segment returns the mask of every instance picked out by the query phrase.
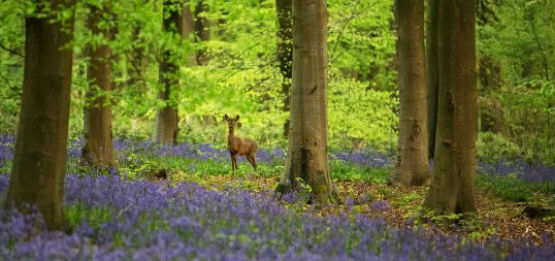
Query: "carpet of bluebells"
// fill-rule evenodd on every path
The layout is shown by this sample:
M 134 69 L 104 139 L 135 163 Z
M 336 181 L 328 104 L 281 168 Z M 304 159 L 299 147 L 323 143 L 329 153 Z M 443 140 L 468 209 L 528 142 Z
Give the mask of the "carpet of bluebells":
M 478 242 L 455 234 L 446 235 L 415 227 L 395 228 L 379 217 L 340 214 L 323 217 L 296 211 L 294 194 L 282 201 L 276 201 L 272 192 L 257 192 L 236 188 L 214 191 L 194 183 L 182 182 L 171 184 L 164 182 L 157 183 L 129 178 L 124 175 L 83 175 L 68 170 L 64 201 L 67 218 L 74 228 L 73 233 L 47 232 L 36 215 L 23 216 L 12 210 L 0 209 L 0 260 L 248 260 L 442 260 L 554 260 L 555 248 L 551 240 L 546 238 L 543 245 L 492 238 Z M 158 147 L 147 142 L 115 141 L 120 164 L 129 160 L 129 155 L 143 151 L 161 156 L 178 156 L 203 160 L 226 161 L 228 156 L 225 152 L 206 145 L 191 145 L 183 144 L 171 147 Z M 371 152 L 359 153 L 340 152 L 331 155 L 336 159 L 372 167 L 384 167 L 391 163 L 389 156 Z M 9 181 L 8 165 L 13 155 L 13 136 L 0 136 L 0 199 L 4 198 Z M 529 166 L 511 163 L 512 173 L 534 172 L 532 181 L 553 180 L 553 168 Z M 283 161 L 283 150 L 261 150 L 258 155 L 261 162 L 272 163 Z M 70 160 L 79 157 L 80 140 L 71 144 L 68 154 Z M 379 204 L 368 204 L 368 208 L 387 208 L 387 201 Z M 497 168 L 506 168 L 502 164 L 485 166 L 503 175 Z

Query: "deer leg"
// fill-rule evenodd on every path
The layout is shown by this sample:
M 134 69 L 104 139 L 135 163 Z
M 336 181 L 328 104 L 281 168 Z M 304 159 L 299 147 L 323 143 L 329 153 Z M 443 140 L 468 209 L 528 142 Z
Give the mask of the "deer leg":
M 232 159 L 233 161 L 234 168 L 233 173 L 234 176 L 236 172 L 236 171 L 238 168 L 237 155 L 234 155 Z
M 254 155 L 249 155 L 248 154 L 247 159 L 251 164 L 253 167 L 255 174 L 257 173 L 257 166 L 256 161 Z
M 235 164 L 234 157 L 231 153 L 230 156 L 232 168 L 232 177 L 234 176 L 235 172 Z
M 253 167 L 255 176 L 256 176 L 257 172 L 257 166 L 255 156 L 251 154 L 247 156 L 247 160 L 250 162 Z M 264 182 L 265 184 L 265 179 Z

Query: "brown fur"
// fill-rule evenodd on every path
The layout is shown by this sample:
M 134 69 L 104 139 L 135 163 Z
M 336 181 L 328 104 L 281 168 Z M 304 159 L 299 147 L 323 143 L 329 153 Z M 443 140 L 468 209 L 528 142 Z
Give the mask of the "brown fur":
M 246 139 L 234 136 L 234 130 L 237 123 L 239 119 L 239 114 L 234 118 L 229 117 L 227 114 L 223 117 L 228 123 L 229 128 L 228 141 L 227 147 L 230 154 L 232 165 L 232 174 L 235 175 L 235 171 L 238 167 L 237 156 L 246 156 L 247 160 L 251 163 L 255 172 L 257 172 L 256 155 L 257 149 L 258 151 L 258 146 L 256 142 L 250 139 Z

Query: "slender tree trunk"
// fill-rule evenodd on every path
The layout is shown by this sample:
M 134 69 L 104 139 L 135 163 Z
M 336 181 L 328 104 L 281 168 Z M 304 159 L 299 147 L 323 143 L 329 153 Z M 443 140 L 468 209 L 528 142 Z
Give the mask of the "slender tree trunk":
M 63 203 L 64 183 L 66 164 L 66 157 L 72 64 L 73 50 L 65 46 L 72 41 L 74 13 L 70 18 L 63 22 L 50 22 L 55 17 L 51 15 L 41 18 L 28 16 L 25 20 L 25 60 L 22 102 L 11 177 L 8 190 L 7 201 L 8 206 L 13 204 L 22 211 L 29 211 L 28 205 L 37 206 L 46 224 L 49 229 L 61 229 L 64 225 Z M 51 10 L 70 9 L 74 3 L 69 1 L 50 0 Z
M 159 68 L 159 80 L 163 87 L 158 97 L 165 102 L 165 106 L 158 112 L 156 120 L 156 126 L 154 134 L 156 141 L 163 144 L 175 144 L 178 131 L 178 115 L 175 94 L 170 91 L 178 85 L 177 73 L 179 66 L 175 63 L 175 59 L 171 50 L 164 50 L 161 62 Z M 181 2 L 174 0 L 164 0 L 163 9 L 164 14 L 163 23 L 164 32 L 170 35 L 176 34 L 181 35 L 182 29 L 182 15 Z M 177 4 L 181 8 L 174 8 Z
M 426 40 L 426 56 L 427 84 L 427 101 L 428 113 L 427 117 L 428 137 L 428 156 L 431 160 L 434 156 L 435 143 L 437 124 L 438 88 L 439 83 L 438 66 L 438 50 L 439 48 L 438 43 L 439 23 L 438 25 L 439 0 L 427 0 L 428 4 L 426 30 L 427 35 Z
M 82 150 L 82 159 L 85 164 L 101 167 L 107 167 L 115 165 L 113 149 L 111 124 L 112 118 L 111 114 L 110 103 L 105 96 L 112 90 L 111 71 L 111 49 L 107 43 L 103 43 L 97 46 L 89 45 L 88 50 L 90 58 L 90 64 L 88 68 L 88 78 L 91 85 L 87 93 L 87 100 L 88 104 L 85 109 L 85 144 Z M 111 39 L 111 35 L 110 28 L 103 29 L 98 27 L 106 11 L 90 5 L 90 12 L 87 24 L 93 35 L 101 35 L 106 40 Z
M 424 205 L 438 215 L 445 214 L 470 212 L 475 211 L 474 196 L 475 168 L 475 143 L 477 135 L 477 99 L 476 76 L 475 31 L 475 17 L 476 1 L 459 0 L 441 1 L 439 8 L 439 74 L 438 113 L 435 155 L 435 166 L 432 183 Z
M 279 64 L 280 72 L 283 78 L 282 81 L 282 92 L 285 98 L 284 97 L 283 111 L 288 112 L 290 111 L 290 92 L 292 76 L 292 61 L 293 57 L 292 34 L 292 19 L 291 14 L 292 10 L 292 0 L 276 0 L 276 10 L 278 19 L 279 29 L 277 33 L 277 57 Z M 288 118 L 284 125 L 284 136 L 288 136 L 290 122 Z
M 185 0 L 184 3 L 182 13 L 182 28 L 181 33 L 183 38 L 187 40 L 192 40 L 188 38 L 192 35 L 194 35 L 195 31 L 195 22 L 194 18 L 193 13 L 191 10 L 191 3 L 189 0 Z M 194 53 L 190 53 L 192 54 L 189 54 L 188 65 L 192 65 L 191 66 L 196 64 L 196 57 Z
M 327 76 L 327 60 L 326 25 L 327 21 L 326 0 L 299 0 L 293 2 L 293 40 L 294 44 L 293 67 L 293 77 L 291 99 L 291 125 L 289 134 L 289 146 L 285 169 L 280 183 L 276 189 L 279 192 L 284 193 L 296 187 L 295 180 L 299 176 L 311 186 L 315 202 L 325 204 L 338 199 L 332 187 L 328 165 L 327 134 L 327 113 L 326 98 Z
M 133 19 L 133 25 L 131 35 L 132 47 L 129 53 L 123 55 L 127 55 L 127 68 L 128 80 L 126 85 L 132 88 L 137 88 L 137 89 L 146 87 L 144 76 L 145 64 L 145 40 L 140 38 L 141 30 L 145 24 L 141 19 Z M 148 0 L 141 0 L 136 2 L 138 6 L 143 6 L 147 4 Z
M 210 36 L 209 21 L 206 15 L 209 9 L 207 4 L 202 0 L 198 1 L 194 11 L 195 23 L 195 29 L 196 39 L 198 42 L 202 42 L 210 40 Z M 209 58 L 205 47 L 197 52 L 196 56 L 196 60 L 198 65 L 207 65 Z
M 390 180 L 395 185 L 405 186 L 414 185 L 425 185 L 431 178 L 429 171 L 428 156 L 427 124 L 426 79 L 424 44 L 424 0 L 396 0 L 396 18 L 398 25 L 397 57 L 398 61 L 398 79 L 400 94 L 400 118 L 397 163 Z
M 145 56 L 143 43 L 141 43 L 141 39 L 139 38 L 141 27 L 136 25 L 133 29 L 131 37 L 131 41 L 133 42 L 133 46 L 128 56 L 127 70 L 128 76 L 127 86 L 129 86 L 132 88 L 139 88 L 144 86 L 144 58 Z

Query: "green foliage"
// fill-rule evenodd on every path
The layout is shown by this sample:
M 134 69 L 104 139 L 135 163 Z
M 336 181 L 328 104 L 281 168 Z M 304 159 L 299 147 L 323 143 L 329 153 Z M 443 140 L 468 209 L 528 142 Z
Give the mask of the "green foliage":
M 24 12 L 24 8 L 19 1 L 3 1 L 0 10 L 0 109 L 0 132 L 5 133 L 14 133 L 16 129 L 17 115 L 20 105 L 21 86 L 23 73 L 24 37 L 24 22 L 21 18 Z
M 111 220 L 112 216 L 111 210 L 107 207 L 103 207 L 89 208 L 80 203 L 76 203 L 64 209 L 65 211 L 66 218 L 71 227 L 75 227 L 82 224 L 82 223 L 87 222 L 93 229 L 97 229 L 103 224 Z
M 489 132 L 483 132 L 478 134 L 478 139 L 476 145 L 479 158 L 485 160 L 497 161 L 501 160 L 512 159 L 516 158 L 520 155 L 521 151 L 518 145 L 515 144 L 503 135 Z
M 501 64 L 502 78 L 510 84 L 517 84 L 534 79 L 547 79 L 552 76 L 555 63 L 555 57 L 553 53 L 555 46 L 555 27 L 553 27 L 555 3 L 553 0 L 538 0 L 534 1 L 522 0 L 513 0 L 490 5 L 496 16 L 487 23 L 477 27 L 477 48 L 480 53 L 489 55 Z
M 90 87 L 87 78 L 88 63 L 87 47 L 107 43 L 113 50 L 113 92 L 100 94 L 107 96 L 112 107 L 114 136 L 148 139 L 152 136 L 156 112 L 166 104 L 157 98 L 161 85 L 158 80 L 159 61 L 164 50 L 171 50 L 171 60 L 181 65 L 177 75 L 179 85 L 174 88 L 168 104 L 177 104 L 179 112 L 179 142 L 208 143 L 220 148 L 225 147 L 227 129 L 221 118 L 225 114 L 241 114 L 241 125 L 236 135 L 252 138 L 264 147 L 284 147 L 287 141 L 283 135 L 283 125 L 289 114 L 282 111 L 284 96 L 281 89 L 282 80 L 276 59 L 277 25 L 275 1 L 207 0 L 208 10 L 200 14 L 210 21 L 210 41 L 201 42 L 192 35 L 187 38 L 165 33 L 162 28 L 162 0 L 82 0 L 75 6 L 74 63 L 70 117 L 70 137 L 80 137 L 83 131 L 83 108 L 87 103 L 86 92 Z M 479 157 L 493 159 L 519 157 L 552 163 L 555 158 L 555 86 L 555 54 L 554 0 L 484 1 L 493 12 L 486 14 L 488 21 L 477 25 L 477 52 L 480 59 L 486 57 L 500 69 L 494 86 L 481 86 L 482 96 L 499 103 L 505 123 L 501 133 L 479 135 L 478 148 Z M 330 149 L 358 149 L 369 147 L 379 151 L 391 151 L 396 147 L 398 118 L 397 111 L 396 71 L 394 62 L 396 35 L 393 24 L 392 1 L 370 0 L 329 0 L 328 5 L 328 136 Z M 33 1 L 3 1 L 0 12 L 0 132 L 15 134 L 21 94 L 24 46 L 24 17 L 37 11 Z M 113 39 L 91 34 L 86 22 L 90 5 L 109 10 L 100 23 L 101 28 L 112 28 L 116 33 Z M 210 60 L 203 66 L 196 66 L 190 57 L 200 50 L 206 51 Z M 57 19 L 66 19 L 71 10 L 54 10 Z M 198 1 L 190 1 L 188 8 L 194 11 Z
M 381 91 L 375 91 L 369 86 L 369 82 L 365 83 L 350 79 L 337 80 L 330 81 L 329 94 L 329 135 L 331 147 L 343 149 L 352 148 L 358 149 L 366 147 L 374 148 L 379 151 L 389 151 L 395 148 L 397 140 L 397 134 L 396 129 L 398 122 L 398 116 L 394 113 L 394 109 L 398 106 L 398 99 L 393 98 L 395 92 Z
M 515 0 L 513 1 L 483 1 L 492 12 L 479 12 L 477 17 L 485 17 L 488 22 L 477 25 L 477 51 L 480 59 L 488 58 L 497 69 L 487 68 L 485 73 L 492 76 L 486 86 L 481 86 L 482 91 L 481 95 L 495 100 L 500 103 L 502 109 L 505 128 L 501 137 L 496 137 L 496 145 L 503 145 L 499 155 L 492 155 L 498 158 L 509 152 L 514 156 L 538 160 L 553 164 L 555 159 L 555 113 L 555 89 L 553 81 L 555 77 L 555 41 L 555 23 L 555 0 Z M 480 154 L 489 156 L 496 153 L 493 149 L 489 149 L 486 144 L 482 148 L 489 150 Z M 518 150 L 514 150 L 514 145 L 518 146 Z
M 535 197 L 535 193 L 539 192 L 545 194 L 551 194 L 555 193 L 555 184 L 549 182 L 533 183 L 524 181 L 518 178 L 514 175 L 511 175 L 504 177 L 488 175 L 477 175 L 476 182 L 478 187 L 496 196 L 506 200 L 517 202 L 525 202 L 532 201 Z
M 379 168 L 364 167 L 352 164 L 345 163 L 344 161 L 338 160 L 332 160 L 329 165 L 330 169 L 330 174 L 333 180 L 345 180 L 360 181 L 376 183 L 385 184 L 389 175 L 389 169 Z

